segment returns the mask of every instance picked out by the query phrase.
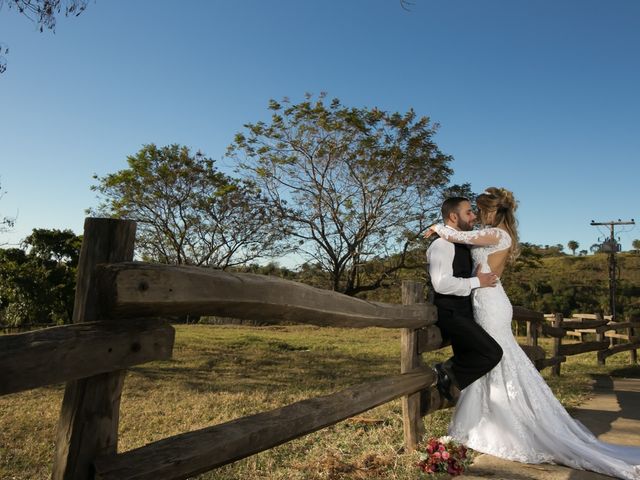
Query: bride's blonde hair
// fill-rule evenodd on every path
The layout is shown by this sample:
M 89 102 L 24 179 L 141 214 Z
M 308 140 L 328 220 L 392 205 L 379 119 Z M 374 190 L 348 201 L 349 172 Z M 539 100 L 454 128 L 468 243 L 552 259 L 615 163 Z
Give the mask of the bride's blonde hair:
M 495 227 L 502 224 L 507 231 L 511 236 L 512 242 L 510 249 L 510 261 L 514 261 L 518 256 L 520 252 L 517 228 L 517 220 L 515 216 L 515 211 L 517 208 L 517 203 L 512 192 L 503 188 L 489 187 L 481 194 L 477 196 L 476 203 L 479 209 L 480 219 L 481 223 Z M 495 212 L 495 215 L 491 222 L 487 221 L 491 212 Z

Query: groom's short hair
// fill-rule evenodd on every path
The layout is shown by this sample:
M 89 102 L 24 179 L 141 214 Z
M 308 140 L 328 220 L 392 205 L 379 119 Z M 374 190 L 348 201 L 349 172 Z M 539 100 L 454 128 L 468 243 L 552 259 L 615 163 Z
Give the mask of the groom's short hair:
M 469 199 L 464 197 L 451 197 L 446 199 L 443 203 L 441 207 L 441 211 L 443 219 L 446 222 L 449 218 L 450 213 L 457 213 L 458 208 L 460 204 L 465 201 L 469 202 Z

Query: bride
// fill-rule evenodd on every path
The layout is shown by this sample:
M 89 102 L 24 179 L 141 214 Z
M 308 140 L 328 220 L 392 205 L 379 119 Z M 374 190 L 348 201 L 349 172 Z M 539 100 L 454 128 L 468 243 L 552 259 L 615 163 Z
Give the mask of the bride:
M 504 353 L 498 365 L 486 375 L 462 390 L 449 429 L 450 436 L 475 450 L 505 459 L 526 463 L 557 463 L 576 469 L 588 470 L 624 479 L 640 479 L 640 448 L 608 444 L 600 441 L 578 421 L 570 417 L 516 341 L 511 330 L 512 306 L 499 281 L 495 288 L 477 288 L 472 293 L 474 319 L 499 343 Z M 439 225 L 430 226 L 430 233 L 436 233 L 447 241 L 471 245 L 474 266 L 485 272 L 491 271 L 500 276 L 508 262 L 517 256 L 516 203 L 512 193 L 505 189 L 491 187 L 477 197 L 480 221 L 487 227 L 476 231 L 458 231 Z

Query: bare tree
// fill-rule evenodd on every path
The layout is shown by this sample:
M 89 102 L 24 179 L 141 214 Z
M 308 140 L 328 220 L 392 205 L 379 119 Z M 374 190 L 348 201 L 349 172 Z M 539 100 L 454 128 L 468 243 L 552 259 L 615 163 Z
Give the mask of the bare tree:
M 14 8 L 22 14 L 38 25 L 41 32 L 45 29 L 55 30 L 57 17 L 61 14 L 68 16 L 79 16 L 86 8 L 89 0 L 0 0 L 0 9 L 6 4 L 10 8 Z
M 15 9 L 36 24 L 39 28 L 40 32 L 47 30 L 55 31 L 57 17 L 61 14 L 68 16 L 79 16 L 86 8 L 89 0 L 0 0 L 0 11 L 6 3 L 9 9 Z M 5 55 L 9 54 L 9 49 L 7 45 L 0 42 L 0 75 L 6 71 L 7 64 Z
M 325 104 L 325 94 L 314 101 L 309 94 L 301 104 L 292 104 L 286 99 L 281 103 L 271 100 L 272 121 L 268 124 L 261 122 L 246 125 L 246 132 L 238 134 L 228 153 L 238 160 L 242 171 L 262 189 L 275 207 L 274 227 L 289 234 L 291 247 L 308 261 L 320 265 L 330 278 L 330 288 L 352 295 L 380 287 L 402 268 L 423 267 L 422 263 L 410 263 L 407 255 L 411 245 L 436 217 L 442 194 L 452 172 L 448 165 L 451 158 L 440 151 L 432 138 L 437 128 L 425 117 L 419 117 L 411 110 L 403 114 L 385 112 L 376 108 L 347 108 L 336 99 Z M 367 273 L 364 265 L 374 259 L 379 267 Z

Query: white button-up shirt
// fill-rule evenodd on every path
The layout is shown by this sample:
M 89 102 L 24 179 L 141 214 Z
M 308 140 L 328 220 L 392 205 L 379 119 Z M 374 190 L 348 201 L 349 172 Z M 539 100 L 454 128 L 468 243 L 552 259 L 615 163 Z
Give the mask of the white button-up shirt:
M 472 290 L 481 286 L 478 277 L 474 276 L 470 278 L 453 277 L 453 262 L 455 254 L 455 244 L 442 238 L 438 238 L 432 242 L 427 251 L 427 261 L 432 284 L 436 292 L 447 295 L 466 296 L 470 295 Z M 455 231 L 452 227 L 446 226 L 450 228 Z

